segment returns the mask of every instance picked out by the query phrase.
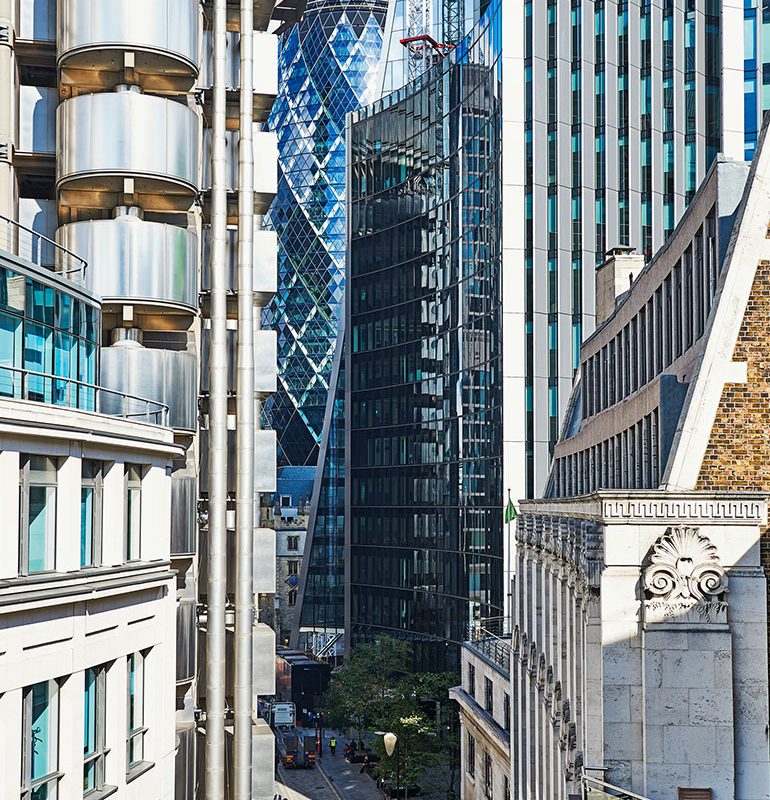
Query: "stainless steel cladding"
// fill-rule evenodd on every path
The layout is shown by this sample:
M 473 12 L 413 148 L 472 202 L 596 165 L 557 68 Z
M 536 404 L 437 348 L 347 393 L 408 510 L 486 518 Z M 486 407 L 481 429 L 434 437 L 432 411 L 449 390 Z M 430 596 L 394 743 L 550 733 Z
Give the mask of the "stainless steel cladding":
M 277 291 L 277 236 L 274 231 L 254 230 L 254 253 L 253 280 L 254 304 L 264 307 Z M 227 287 L 229 291 L 235 291 L 237 287 L 236 278 L 236 256 L 237 232 L 233 227 L 227 230 L 226 253 L 226 265 Z M 211 231 L 210 226 L 204 226 L 203 233 L 201 289 L 206 293 L 210 290 L 209 272 Z
M 56 136 L 56 108 L 58 104 L 58 90 L 53 87 L 48 87 L 21 85 L 19 89 L 19 100 L 18 117 L 19 134 L 17 151 L 23 153 L 49 154 L 55 152 Z
M 182 599 L 177 606 L 176 627 L 176 678 L 177 682 L 187 682 L 193 679 L 195 675 L 196 657 L 195 615 L 196 603 L 195 599 Z
M 101 383 L 108 388 L 165 403 L 169 408 L 169 423 L 172 428 L 184 430 L 195 430 L 197 425 L 197 360 L 194 354 L 186 352 L 146 348 L 136 342 L 123 341 L 101 349 Z
M 120 53 L 130 51 L 133 55 L 133 71 L 143 85 L 162 87 L 164 82 L 185 83 L 191 86 L 198 73 L 200 42 L 200 5 L 198 0 L 66 0 L 60 0 L 58 19 L 58 65 L 65 69 L 82 69 L 119 74 L 123 71 L 125 62 Z
M 257 395 L 264 397 L 277 391 L 277 331 L 265 329 L 254 331 L 253 349 L 254 353 L 254 388 Z
M 255 131 L 253 138 L 254 161 L 260 168 L 255 170 L 255 190 L 254 211 L 258 214 L 266 213 L 277 191 L 277 161 L 278 157 L 277 138 L 275 132 Z M 224 177 L 226 188 L 234 191 L 237 187 L 239 135 L 237 131 L 226 131 L 225 139 L 226 173 Z M 208 190 L 212 186 L 211 161 L 212 134 L 210 129 L 205 129 L 203 137 L 203 172 L 202 185 Z
M 197 529 L 197 483 L 195 477 L 183 476 L 176 473 L 172 475 L 171 492 L 171 556 L 194 555 L 197 551 L 196 533 Z
M 254 388 L 257 396 L 263 397 L 276 391 L 277 385 L 277 332 L 273 330 L 255 330 L 253 336 L 254 366 Z M 237 330 L 230 328 L 227 332 L 228 380 L 228 391 L 234 393 L 237 387 L 235 366 L 236 360 Z M 201 349 L 201 390 L 205 395 L 210 389 L 209 385 L 208 370 L 210 359 L 210 330 L 205 328 L 202 332 Z
M 125 302 L 131 301 L 197 308 L 198 298 L 197 264 L 198 238 L 193 231 L 171 225 L 143 220 L 136 216 L 125 214 L 109 220 L 90 220 L 63 225 L 57 232 L 57 241 L 72 251 L 83 256 L 90 265 L 86 275 L 87 287 L 106 300 L 119 299 Z
M 62 192 L 61 203 L 68 205 L 67 192 L 81 192 L 78 205 L 89 205 L 86 194 L 115 192 L 117 206 L 122 194 L 133 194 L 136 202 L 144 208 L 186 210 L 191 206 L 199 188 L 199 118 L 195 111 L 180 102 L 144 94 L 137 90 L 125 90 L 112 93 L 85 94 L 65 100 L 57 109 L 57 185 Z
M 276 473 L 277 451 L 276 432 L 271 430 L 256 430 L 255 434 L 254 477 L 254 492 L 274 492 L 276 488 Z M 208 429 L 200 428 L 200 484 L 204 486 L 208 478 L 209 468 L 209 433 Z M 235 444 L 235 430 L 227 430 L 228 485 L 228 492 L 235 492 L 236 488 L 235 471 L 235 461 L 236 457 Z

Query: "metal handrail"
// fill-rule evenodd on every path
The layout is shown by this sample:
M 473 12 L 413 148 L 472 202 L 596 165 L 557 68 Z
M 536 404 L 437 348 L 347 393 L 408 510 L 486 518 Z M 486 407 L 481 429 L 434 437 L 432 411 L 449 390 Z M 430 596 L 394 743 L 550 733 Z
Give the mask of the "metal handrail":
M 581 793 L 584 800 L 588 798 L 587 790 L 593 788 L 604 793 L 609 797 L 616 797 L 620 800 L 648 800 L 650 799 L 642 796 L 596 778 L 594 778 L 583 773 L 581 777 Z
M 0 378 L 0 398 L 19 399 L 96 412 L 131 420 L 141 420 L 166 427 L 168 420 L 169 408 L 166 404 L 71 378 L 15 367 L 0 365 L 0 376 L 4 372 L 15 373 L 11 380 L 11 393 L 7 392 Z M 39 400 L 30 396 L 30 378 L 40 382 L 40 388 L 32 387 L 32 394 L 51 395 L 51 401 Z M 53 398 L 54 391 L 58 392 L 66 384 L 66 398 L 61 402 L 56 402 Z M 144 409 L 135 411 L 126 407 L 127 402 L 135 402 L 143 405 Z M 73 402 L 72 394 L 73 390 L 78 392 Z M 93 392 L 93 399 L 88 395 Z M 114 403 L 114 399 L 118 401 L 119 405 Z M 16 379 L 17 374 L 21 380 Z
M 476 620 L 466 623 L 466 641 L 476 649 L 503 669 L 506 673 L 510 670 L 511 656 L 511 636 L 510 617 L 500 616 Z
M 0 214 L 0 222 L 5 233 L 5 249 L 12 254 L 24 258 L 32 263 L 47 269 L 53 267 L 55 272 L 68 276 L 74 273 L 82 273 L 83 280 L 88 265 L 85 260 L 68 249 L 42 234 L 12 219 Z M 52 251 L 53 259 L 52 263 L 43 263 L 48 260 L 42 257 L 44 246 Z M 67 265 L 71 262 L 75 263 L 74 267 L 56 269 L 57 262 L 61 265 Z M 23 242 L 28 246 L 26 252 L 21 251 Z

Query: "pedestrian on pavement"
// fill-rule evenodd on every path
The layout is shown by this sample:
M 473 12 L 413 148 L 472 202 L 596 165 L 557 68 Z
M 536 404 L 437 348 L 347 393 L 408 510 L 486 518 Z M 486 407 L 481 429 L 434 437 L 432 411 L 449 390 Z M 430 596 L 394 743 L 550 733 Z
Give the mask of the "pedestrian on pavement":
M 360 770 L 360 774 L 367 772 L 368 775 L 369 765 L 369 756 L 365 754 L 364 760 L 362 766 Z
M 331 754 L 333 757 L 335 754 L 337 742 L 336 737 L 332 736 L 330 739 L 329 745 Z

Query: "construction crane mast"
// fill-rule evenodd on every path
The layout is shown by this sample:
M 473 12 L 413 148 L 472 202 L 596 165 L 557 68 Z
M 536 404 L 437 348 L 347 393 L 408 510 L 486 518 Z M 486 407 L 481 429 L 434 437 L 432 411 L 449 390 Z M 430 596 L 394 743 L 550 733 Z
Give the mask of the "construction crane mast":
M 437 41 L 433 35 L 433 10 L 434 0 L 405 0 L 407 8 L 407 37 L 400 41 L 409 51 L 409 76 L 412 81 L 439 59 L 444 57 L 455 47 L 462 37 L 464 28 L 464 0 L 440 0 L 442 9 L 442 41 Z
M 464 31 L 464 0 L 443 0 L 443 44 L 456 46 L 462 38 Z

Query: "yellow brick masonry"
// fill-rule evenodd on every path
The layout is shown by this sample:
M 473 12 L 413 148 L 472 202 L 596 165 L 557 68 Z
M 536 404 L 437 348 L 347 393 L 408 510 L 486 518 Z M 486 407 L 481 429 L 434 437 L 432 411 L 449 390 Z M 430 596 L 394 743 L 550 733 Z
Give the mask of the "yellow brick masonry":
M 757 270 L 734 352 L 733 361 L 747 361 L 747 384 L 728 384 L 724 388 L 702 465 L 696 488 L 700 490 L 730 490 L 770 492 L 770 261 L 760 261 Z M 762 532 L 761 544 L 761 557 L 768 583 L 768 611 L 770 615 L 770 535 L 767 529 Z

